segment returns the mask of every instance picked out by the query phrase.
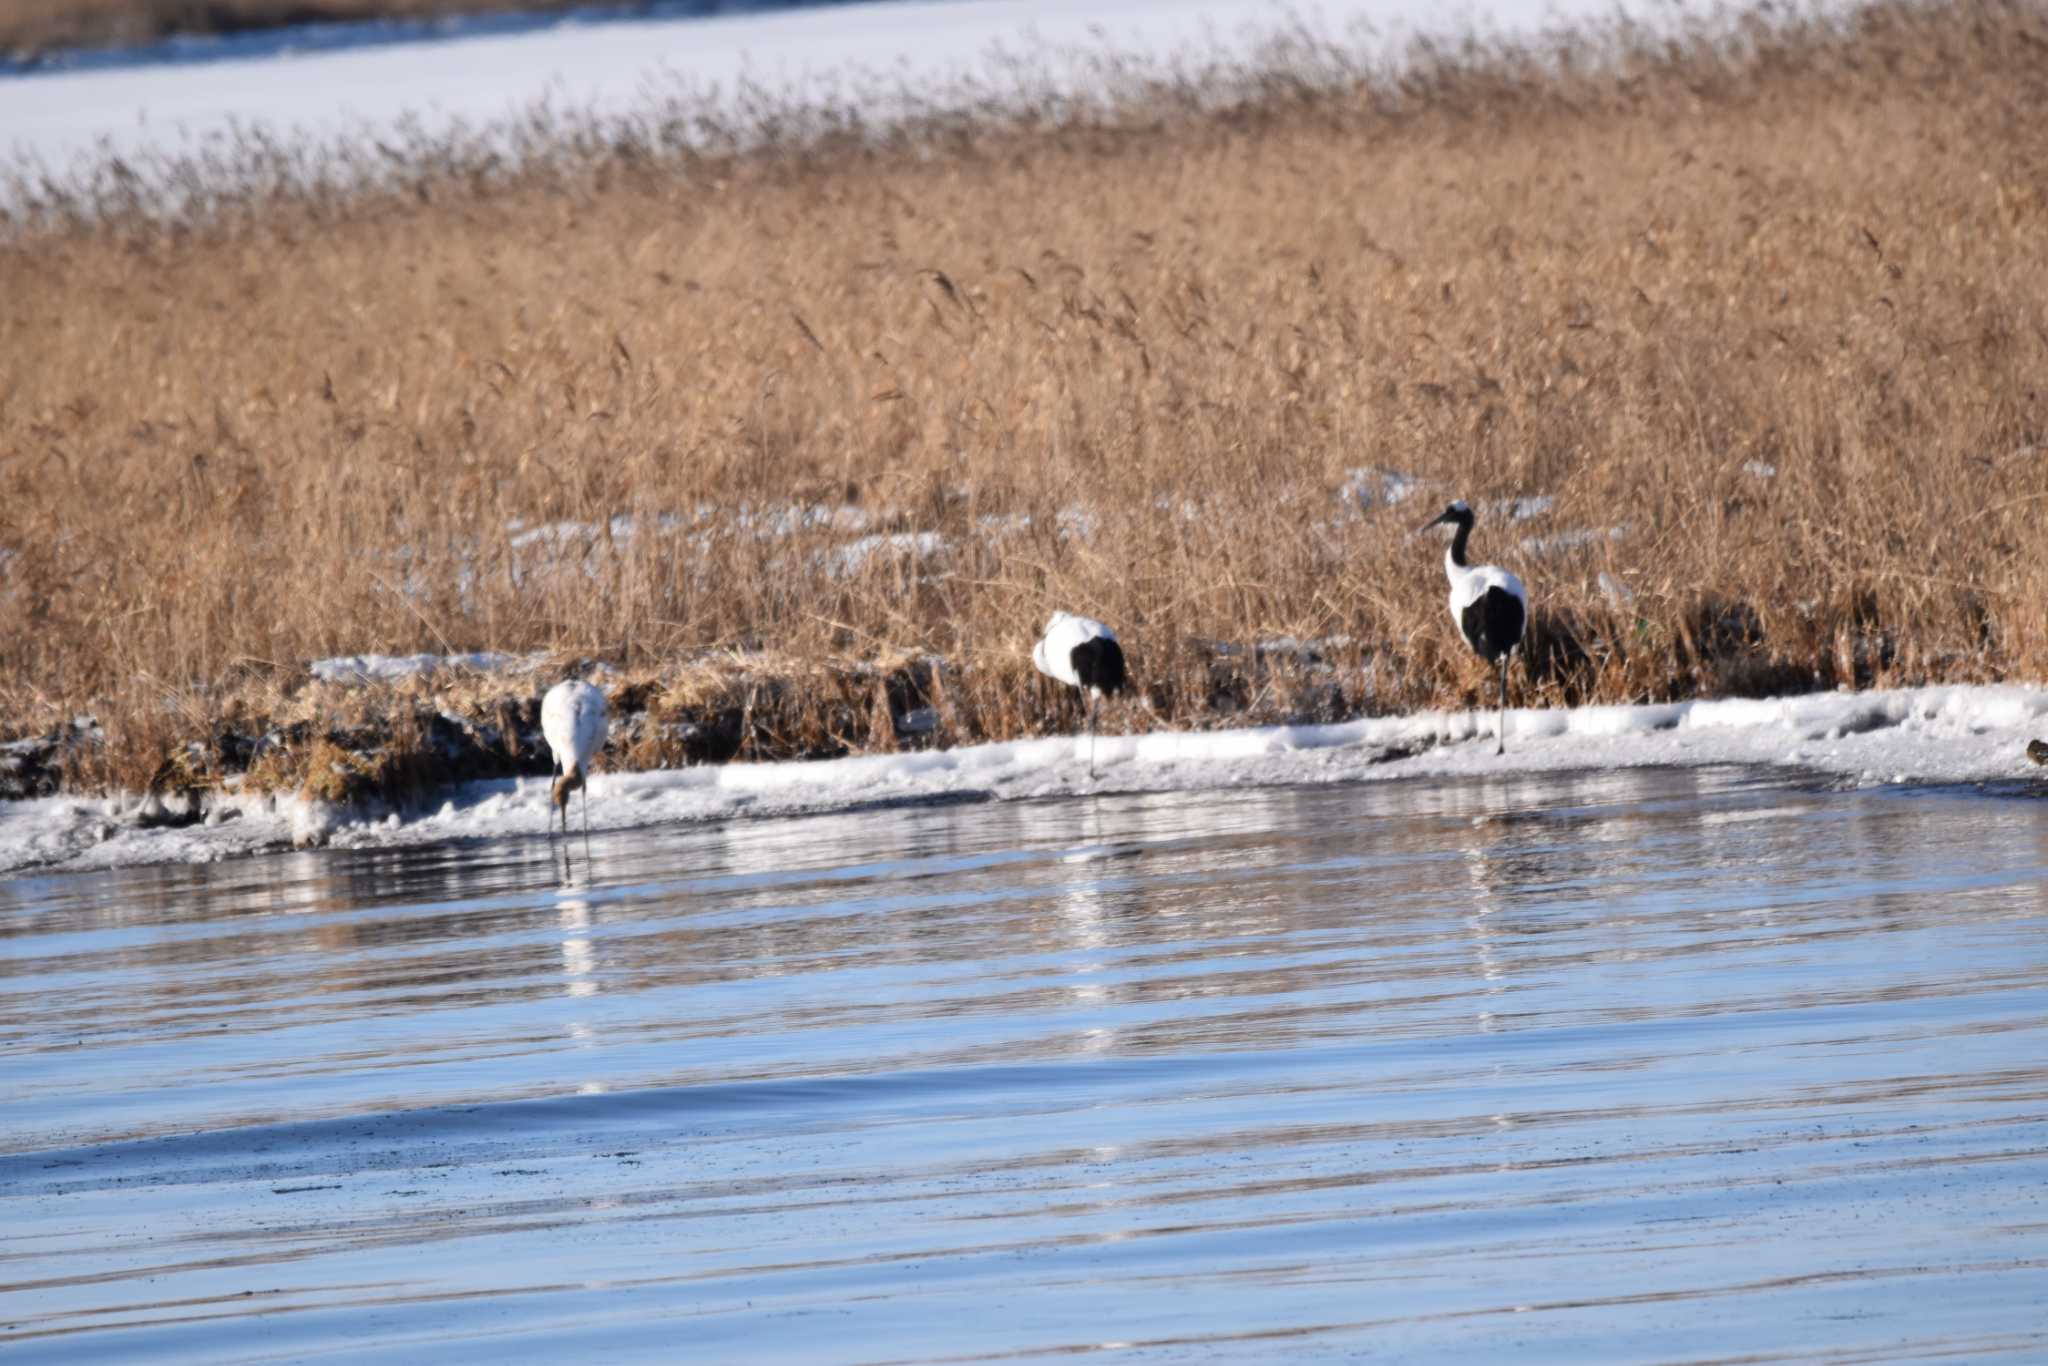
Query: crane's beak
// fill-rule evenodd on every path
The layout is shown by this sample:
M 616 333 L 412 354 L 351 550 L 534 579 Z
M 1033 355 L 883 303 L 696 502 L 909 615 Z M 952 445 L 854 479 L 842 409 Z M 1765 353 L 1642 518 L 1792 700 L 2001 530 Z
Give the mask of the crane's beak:
M 1421 534 L 1437 526 L 1447 524 L 1449 513 L 1439 515 L 1416 530 L 1415 534 Z

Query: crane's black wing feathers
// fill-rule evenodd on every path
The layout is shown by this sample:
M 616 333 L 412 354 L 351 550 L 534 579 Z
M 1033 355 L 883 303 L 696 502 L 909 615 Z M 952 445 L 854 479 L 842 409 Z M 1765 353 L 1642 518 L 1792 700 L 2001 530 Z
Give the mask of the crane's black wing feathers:
M 1464 607 L 1460 620 L 1461 631 L 1471 646 L 1490 664 L 1516 647 L 1520 642 L 1525 624 L 1525 613 L 1522 600 L 1497 585 Z
M 1117 641 L 1104 637 L 1094 637 L 1074 647 L 1070 656 L 1076 677 L 1083 689 L 1095 689 L 1106 695 L 1113 695 L 1125 688 L 1127 680 L 1124 656 Z

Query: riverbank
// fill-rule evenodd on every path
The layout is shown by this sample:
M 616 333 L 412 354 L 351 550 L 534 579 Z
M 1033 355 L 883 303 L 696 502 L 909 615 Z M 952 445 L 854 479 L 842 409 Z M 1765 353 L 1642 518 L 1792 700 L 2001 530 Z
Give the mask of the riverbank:
M 1549 774 L 1652 768 L 1781 770 L 1819 788 L 1965 788 L 2019 796 L 2038 795 L 2045 781 L 2027 746 L 2048 727 L 2048 693 L 2032 688 L 1966 686 L 1645 705 L 1509 711 L 1507 755 L 1495 754 L 1495 713 L 1484 708 L 1327 723 L 1196 730 L 1137 729 L 1130 715 L 1115 715 L 1092 743 L 1076 734 L 938 748 L 927 717 L 891 712 L 905 729 L 884 752 L 808 761 L 671 764 L 625 771 L 609 758 L 575 802 L 574 820 L 601 834 L 650 826 L 697 827 L 762 819 L 986 802 L 1030 802 L 1141 793 L 1208 793 L 1424 779 L 1519 783 Z M 553 826 L 546 761 L 533 733 L 531 701 L 501 730 L 448 713 L 417 724 L 433 741 L 411 765 L 370 763 L 328 738 L 318 772 L 296 791 L 235 776 L 168 796 L 48 797 L 0 804 L 0 873 L 211 861 L 293 847 L 399 848 L 546 834 Z M 662 702 L 643 697 L 614 737 L 626 754 L 667 728 L 670 743 L 689 743 L 686 728 L 660 720 Z M 464 750 L 488 754 L 488 766 L 461 767 Z

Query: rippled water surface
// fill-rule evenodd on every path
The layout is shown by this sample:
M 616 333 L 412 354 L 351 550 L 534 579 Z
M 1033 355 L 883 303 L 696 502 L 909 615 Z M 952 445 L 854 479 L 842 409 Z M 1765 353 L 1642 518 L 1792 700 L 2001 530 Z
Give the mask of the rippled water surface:
M 565 887 L 546 842 L 283 856 L 218 865 L 0 881 L 0 1346 L 6 1360 L 363 1358 L 924 1361 L 1099 1354 L 1148 1359 L 1913 1359 L 2048 1353 L 2048 804 L 1964 793 L 1825 792 L 1722 770 L 1607 774 L 928 807 L 601 836 Z

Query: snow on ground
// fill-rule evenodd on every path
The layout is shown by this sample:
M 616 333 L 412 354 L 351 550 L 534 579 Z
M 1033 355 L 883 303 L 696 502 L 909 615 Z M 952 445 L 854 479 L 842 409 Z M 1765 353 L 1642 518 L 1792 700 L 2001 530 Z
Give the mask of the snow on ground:
M 400 656 L 372 654 L 335 657 L 310 661 L 309 672 L 319 681 L 352 685 L 375 681 L 394 681 L 402 678 L 430 676 L 441 672 L 458 669 L 481 673 L 529 671 L 545 663 L 549 657 L 545 654 L 517 655 L 495 652 L 472 652 L 446 655 L 419 654 Z
M 983 99 L 1014 87 L 1025 68 L 1069 94 L 1097 89 L 1110 56 L 1189 61 L 1243 57 L 1279 32 L 1305 28 L 1372 60 L 1393 56 L 1415 37 L 1454 38 L 1471 32 L 1522 39 L 1570 23 L 1627 16 L 1656 25 L 1709 14 L 1712 7 L 1654 0 L 1488 0 L 1467 6 L 1424 0 L 1324 0 L 1308 6 L 1265 0 L 893 0 L 881 3 L 668 21 L 613 23 L 227 62 L 31 74 L 0 78 L 0 158 L 18 157 L 56 173 L 114 154 L 145 166 L 153 156 L 214 152 L 254 133 L 284 142 L 435 141 L 452 131 L 471 136 L 539 106 L 611 120 L 647 111 L 667 97 L 707 98 L 743 109 L 747 87 L 800 101 L 859 106 L 872 121 L 956 96 Z
M 633 516 L 616 515 L 603 526 L 574 521 L 560 521 L 532 526 L 517 518 L 507 524 L 510 545 L 516 550 L 536 546 L 560 550 L 567 549 L 582 550 L 602 539 L 628 541 L 636 534 L 637 524 Z M 663 530 L 680 524 L 680 519 L 663 519 Z
M 1566 552 L 1606 541 L 1622 540 L 1628 533 L 1627 525 L 1604 528 L 1571 528 L 1550 534 L 1523 538 L 1517 545 L 1524 557 L 1538 559 L 1555 557 Z
M 1340 507 L 1367 510 L 1381 506 L 1394 506 L 1427 489 L 1430 481 L 1418 475 L 1397 471 L 1359 467 L 1348 470 L 1346 479 L 1339 489 Z
M 1061 737 L 830 761 L 731 765 L 593 777 L 588 814 L 593 830 L 805 814 L 900 803 L 1061 798 L 1095 792 L 1194 790 L 1447 777 L 1508 777 L 1529 772 L 1655 766 L 1765 766 L 1796 770 L 1858 785 L 1947 784 L 2024 780 L 2041 773 L 2023 755 L 2027 741 L 2048 730 L 2048 690 L 2017 686 L 1961 686 L 1745 700 L 1509 712 L 1509 754 L 1494 754 L 1492 712 L 1433 712 L 1331 725 L 1101 736 L 1097 743 L 1098 777 L 1090 780 L 1086 739 Z M 0 805 L 0 874 L 35 868 L 82 869 L 126 864 L 206 861 L 320 840 L 351 847 L 423 844 L 465 838 L 544 835 L 549 823 L 548 783 L 536 778 L 467 784 L 430 812 L 354 815 L 289 798 L 232 797 L 203 824 L 141 829 L 134 820 L 137 802 L 55 798 Z
M 941 534 L 930 531 L 865 536 L 835 549 L 822 558 L 822 566 L 830 576 L 842 579 L 855 576 L 877 555 L 923 560 L 938 556 L 948 548 L 948 541 Z

